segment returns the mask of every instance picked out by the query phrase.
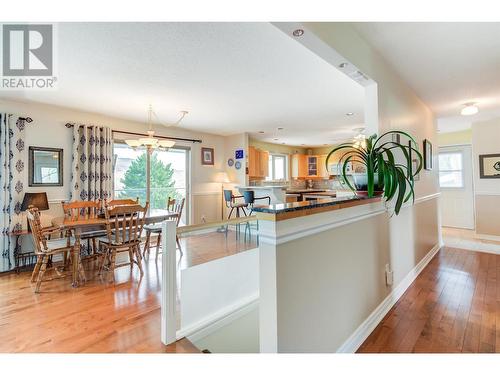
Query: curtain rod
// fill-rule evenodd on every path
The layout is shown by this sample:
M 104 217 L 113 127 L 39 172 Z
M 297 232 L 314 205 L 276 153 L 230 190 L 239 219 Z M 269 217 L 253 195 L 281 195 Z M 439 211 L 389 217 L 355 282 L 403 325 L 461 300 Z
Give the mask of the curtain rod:
M 172 140 L 179 141 L 183 141 L 195 143 L 202 143 L 202 140 L 198 139 L 182 138 L 176 137 L 172 137 L 157 135 L 155 135 L 156 138 Z M 147 134 L 134 132 L 116 130 L 112 130 L 112 133 L 116 133 L 123 134 L 138 136 L 145 137 L 149 136 Z M 74 127 L 74 124 L 68 122 L 65 126 L 68 128 L 70 128 Z M 90 126 L 88 127 L 92 127 L 94 126 Z

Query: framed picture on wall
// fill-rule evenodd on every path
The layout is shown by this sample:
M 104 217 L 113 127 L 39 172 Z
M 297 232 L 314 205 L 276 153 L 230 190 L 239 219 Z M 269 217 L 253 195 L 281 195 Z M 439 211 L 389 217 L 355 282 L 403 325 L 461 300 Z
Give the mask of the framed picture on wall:
M 201 150 L 201 164 L 204 165 L 214 165 L 214 149 L 212 148 L 208 148 L 202 147 Z
M 496 178 L 500 178 L 500 154 L 486 154 L 482 155 L 479 155 L 479 159 L 480 177 L 481 179 Z
M 63 149 L 55 148 L 40 147 L 30 146 L 29 149 L 28 162 L 29 160 L 28 169 L 28 179 L 29 177 L 28 185 L 31 187 L 46 187 L 63 186 Z
M 423 145 L 423 149 L 424 153 L 423 157 L 424 161 L 424 169 L 427 170 L 432 170 L 432 144 L 429 140 L 425 139 L 424 138 Z

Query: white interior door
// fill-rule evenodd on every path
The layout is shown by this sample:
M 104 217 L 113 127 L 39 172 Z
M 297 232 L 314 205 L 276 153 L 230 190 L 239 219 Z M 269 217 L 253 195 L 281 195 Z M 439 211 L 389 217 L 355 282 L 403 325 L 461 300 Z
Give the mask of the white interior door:
M 474 195 L 472 165 L 472 154 L 470 145 L 459 145 L 455 146 L 439 147 L 439 178 L 441 193 L 441 205 L 442 225 L 445 226 L 469 229 L 475 229 L 474 210 Z

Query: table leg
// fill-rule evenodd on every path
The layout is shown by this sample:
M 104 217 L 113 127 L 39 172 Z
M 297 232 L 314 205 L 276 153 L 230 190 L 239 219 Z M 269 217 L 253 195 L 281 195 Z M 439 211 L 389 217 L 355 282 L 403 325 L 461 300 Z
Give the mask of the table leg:
M 79 284 L 78 280 L 79 276 L 78 266 L 79 262 L 80 244 L 80 231 L 77 229 L 75 229 L 75 242 L 73 251 L 72 268 L 72 286 L 76 288 Z

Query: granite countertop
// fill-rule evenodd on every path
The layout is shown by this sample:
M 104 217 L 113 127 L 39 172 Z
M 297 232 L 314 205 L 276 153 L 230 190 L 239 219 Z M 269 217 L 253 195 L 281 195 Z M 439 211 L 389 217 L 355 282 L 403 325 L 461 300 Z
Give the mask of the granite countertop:
M 350 202 L 369 203 L 380 200 L 380 198 L 359 197 L 355 196 L 353 197 L 348 197 L 326 198 L 325 199 L 308 201 L 278 204 L 254 206 L 253 211 L 258 213 L 279 214 L 319 208 L 340 205 Z
M 337 193 L 334 191 L 321 191 L 317 192 L 310 192 L 302 194 L 305 196 L 317 196 L 332 197 L 336 197 Z

